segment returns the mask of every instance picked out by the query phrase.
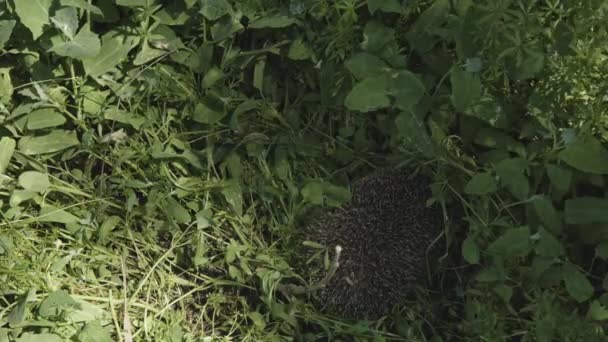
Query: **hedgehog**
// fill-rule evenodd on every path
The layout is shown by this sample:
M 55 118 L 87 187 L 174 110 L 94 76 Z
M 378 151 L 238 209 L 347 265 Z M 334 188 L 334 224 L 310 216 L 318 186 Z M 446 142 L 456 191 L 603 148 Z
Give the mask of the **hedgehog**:
M 443 228 L 443 212 L 437 204 L 428 206 L 427 201 L 431 196 L 430 186 L 431 181 L 427 176 L 418 175 L 412 178 L 409 172 L 392 169 L 377 171 L 353 183 L 351 201 L 339 208 L 326 211 L 304 229 L 304 238 L 328 247 L 335 265 L 331 268 L 317 292 L 318 298 L 327 310 L 344 318 L 373 320 L 388 314 L 395 304 L 402 304 L 409 293 L 427 274 L 426 251 L 440 235 Z

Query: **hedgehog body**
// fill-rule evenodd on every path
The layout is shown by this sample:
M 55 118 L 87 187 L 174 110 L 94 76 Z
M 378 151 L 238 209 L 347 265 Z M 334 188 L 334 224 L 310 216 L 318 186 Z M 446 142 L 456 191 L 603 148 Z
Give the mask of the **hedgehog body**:
M 429 179 L 420 175 L 410 179 L 405 171 L 390 170 L 378 172 L 364 178 L 354 184 L 350 203 L 340 208 L 327 212 L 306 229 L 307 240 L 318 242 L 330 248 L 333 254 L 336 246 L 341 246 L 339 266 L 333 276 L 325 286 L 320 289 L 318 295 L 321 302 L 331 311 L 343 317 L 357 319 L 374 319 L 388 313 L 395 304 L 402 303 L 408 293 L 426 273 L 425 253 L 427 249 L 440 233 L 443 220 L 440 208 L 426 204 L 431 195 Z

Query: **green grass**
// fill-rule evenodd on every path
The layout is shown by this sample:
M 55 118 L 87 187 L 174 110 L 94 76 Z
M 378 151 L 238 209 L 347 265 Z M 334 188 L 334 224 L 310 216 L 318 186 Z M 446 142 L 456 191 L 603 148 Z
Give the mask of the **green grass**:
M 34 342 L 43 341 L 393 341 L 603 341 L 608 320 L 608 230 L 606 189 L 608 170 L 606 90 L 607 9 L 604 1 L 328 0 L 84 1 L 0 0 L 0 341 Z M 377 322 L 349 321 L 327 314 L 313 294 L 296 295 L 283 292 L 284 285 L 309 286 L 318 277 L 305 271 L 301 229 L 323 209 L 345 203 L 351 181 L 380 167 L 406 163 L 431 170 L 435 176 L 434 201 L 457 206 L 462 219 L 446 225 L 439 258 L 428 258 L 430 285 L 421 284 L 408 303 Z

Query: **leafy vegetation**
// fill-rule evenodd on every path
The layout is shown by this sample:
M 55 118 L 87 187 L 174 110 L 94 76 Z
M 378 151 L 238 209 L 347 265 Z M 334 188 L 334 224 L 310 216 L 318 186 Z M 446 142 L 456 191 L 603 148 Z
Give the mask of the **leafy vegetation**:
M 603 0 L 409 0 L 173 0 L 0 0 L 0 341 L 187 341 L 374 340 L 603 341 L 608 317 L 608 200 L 606 191 L 608 122 L 605 79 L 608 7 Z M 421 287 L 411 304 L 376 322 L 353 322 L 324 314 L 314 297 L 279 292 L 281 284 L 306 284 L 308 275 L 297 273 L 299 229 L 316 210 L 348 201 L 348 180 L 377 166 L 410 163 L 434 170 L 434 201 L 461 205 L 464 224 L 446 223 L 443 255 L 428 262 L 439 266 L 428 288 Z

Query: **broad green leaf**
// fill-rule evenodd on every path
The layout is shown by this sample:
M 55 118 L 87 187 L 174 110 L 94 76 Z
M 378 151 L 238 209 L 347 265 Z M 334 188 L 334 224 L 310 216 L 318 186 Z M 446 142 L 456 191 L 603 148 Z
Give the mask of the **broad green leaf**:
M 432 158 L 434 155 L 434 145 L 423 122 L 416 114 L 411 111 L 400 113 L 395 120 L 396 126 L 404 143 L 409 150 L 418 151 L 422 153 L 425 157 Z
M 516 140 L 509 135 L 497 129 L 490 127 L 483 127 L 477 131 L 475 138 L 475 143 L 484 146 L 494 148 L 503 148 L 509 151 L 514 152 L 521 156 L 525 156 L 526 152 L 525 148 L 521 142 Z
M 107 330 L 103 328 L 99 320 L 95 320 L 86 324 L 83 328 L 78 334 L 78 342 L 114 342 L 110 334 Z
M 388 78 L 383 75 L 378 76 L 369 77 L 356 84 L 346 97 L 345 104 L 348 109 L 363 112 L 368 112 L 390 106 L 390 100 L 387 94 Z
M 560 234 L 563 230 L 562 219 L 557 211 L 554 207 L 552 201 L 548 197 L 544 196 L 537 196 L 532 203 L 536 213 L 540 219 L 544 227 L 550 231 L 555 234 Z
M 97 231 L 97 237 L 99 241 L 103 241 L 107 240 L 110 236 L 111 232 L 121 223 L 121 218 L 118 216 L 111 216 L 107 218 L 106 218 L 102 224 L 99 227 Z
M 90 58 L 99 54 L 101 48 L 101 44 L 97 35 L 91 32 L 86 29 L 82 29 L 74 38 L 74 39 L 58 45 L 53 46 L 49 51 L 54 52 L 61 56 L 69 57 L 77 59 L 81 59 Z
M 202 82 L 203 87 L 207 88 L 211 88 L 214 85 L 220 80 L 224 77 L 224 75 L 223 71 L 219 68 L 215 66 L 208 70 L 203 79 Z
M 322 205 L 324 201 L 323 191 L 323 187 L 322 182 L 314 180 L 309 182 L 302 188 L 300 192 L 304 200 L 309 203 L 317 205 Z
M 519 57 L 510 65 L 509 65 L 513 79 L 518 80 L 523 80 L 527 79 L 532 78 L 538 74 L 542 70 L 544 66 L 544 53 L 541 49 L 531 48 L 525 48 Z
M 373 52 L 381 50 L 385 46 L 390 42 L 394 40 L 394 30 L 386 26 L 379 21 L 375 20 L 370 20 L 366 25 L 364 29 L 363 37 L 363 41 L 361 45 L 363 49 L 369 52 Z
M 425 86 L 414 74 L 406 70 L 402 70 L 395 74 L 390 78 L 388 88 L 390 96 L 391 94 L 395 99 L 395 106 L 400 109 L 405 111 L 410 109 L 420 101 L 424 95 L 425 91 Z
M 72 7 L 65 7 L 67 8 L 62 8 L 56 11 L 54 16 L 51 19 L 52 23 L 66 36 L 71 40 L 74 36 L 78 28 L 78 14 L 76 8 Z
M 496 180 L 492 174 L 488 172 L 480 173 L 473 176 L 471 180 L 467 183 L 464 190 L 466 194 L 475 195 L 484 195 L 489 194 L 495 192 L 498 188 L 498 184 Z
M 600 303 L 598 300 L 594 300 L 589 307 L 587 314 L 587 317 L 592 319 L 596 321 L 604 321 L 608 320 L 608 308 Z
M 311 58 L 314 54 L 309 44 L 301 38 L 297 38 L 299 39 L 294 40 L 290 46 L 288 52 L 288 58 L 295 60 L 305 60 Z
M 579 271 L 578 267 L 570 263 L 564 265 L 562 273 L 566 288 L 568 292 L 577 302 L 581 303 L 589 299 L 593 295 L 594 289 L 592 285 L 587 278 L 583 273 Z
M 81 220 L 79 218 L 63 209 L 59 208 L 50 205 L 46 205 L 41 208 L 39 216 L 37 219 L 40 222 L 49 222 L 67 224 L 72 224 L 77 223 Z
M 7 43 L 10 38 L 14 28 L 16 21 L 14 20 L 0 20 L 0 49 L 2 49 L 6 43 Z
M 43 333 L 37 334 L 26 332 L 27 333 L 23 333 L 20 337 L 15 340 L 15 342 L 63 342 L 62 338 L 58 335 L 50 333 Z
M 399 0 L 367 0 L 368 9 L 372 15 L 379 10 L 383 12 L 394 13 L 400 13 L 402 9 Z
M 546 230 L 541 228 L 538 233 L 539 238 L 535 247 L 537 254 L 544 257 L 556 258 L 564 254 L 564 248 L 561 242 L 554 236 Z
M 24 321 L 26 316 L 27 302 L 27 295 L 23 295 L 18 297 L 16 305 L 13 307 L 6 318 L 8 323 L 13 326 L 17 326 L 21 325 Z
M 608 174 L 608 152 L 600 141 L 592 137 L 588 137 L 586 138 L 579 138 L 570 144 L 562 151 L 559 154 L 560 159 L 569 165 L 581 171 L 596 174 Z
M 298 23 L 298 22 L 295 18 L 283 15 L 277 15 L 273 16 L 264 16 L 248 24 L 248 28 L 256 29 L 269 28 L 284 28 L 292 25 Z
M 191 217 L 187 209 L 182 206 L 179 202 L 172 197 L 168 197 L 165 209 L 166 209 L 168 214 L 177 222 L 182 223 L 191 223 Z
M 193 113 L 193 120 L 197 122 L 210 125 L 218 122 L 227 115 L 226 114 L 221 104 L 214 100 L 210 98 L 203 98 L 196 106 Z
M 97 77 L 111 70 L 123 61 L 127 56 L 130 50 L 135 47 L 138 41 L 138 38 L 134 36 L 127 36 L 117 31 L 111 31 L 102 36 L 101 50 L 96 56 L 83 59 L 83 64 L 85 71 L 88 76 Z
M 479 248 L 474 238 L 469 236 L 463 241 L 462 248 L 462 253 L 463 257 L 467 262 L 471 264 L 475 264 L 479 263 L 480 257 L 480 253 Z
M 354 77 L 360 80 L 367 78 L 367 77 L 376 76 L 381 73 L 385 72 L 390 69 L 387 64 L 383 60 L 376 56 L 365 52 L 357 53 L 345 62 L 345 65 L 349 71 L 353 74 Z
M 17 189 L 12 191 L 11 196 L 9 200 L 9 205 L 14 208 L 15 207 L 19 206 L 21 203 L 36 197 L 37 193 L 25 190 L 24 190 Z
M 505 303 L 509 303 L 511 299 L 513 294 L 513 290 L 512 287 L 502 284 L 497 284 L 493 289 L 493 290 Z
M 146 118 L 140 115 L 131 113 L 120 109 L 116 107 L 112 107 L 104 112 L 104 117 L 106 120 L 110 120 L 130 125 L 138 131 L 145 122 L 146 122 Z
M 42 108 L 33 111 L 27 115 L 27 125 L 26 127 L 30 130 L 35 130 L 53 127 L 59 126 L 63 125 L 66 121 L 65 117 L 61 113 L 57 112 L 54 108 Z
M 149 62 L 166 54 L 166 51 L 161 50 L 150 47 L 147 41 L 142 44 L 142 48 L 133 60 L 133 64 L 137 66 L 142 65 Z
M 26 171 L 20 174 L 18 181 L 21 187 L 28 191 L 41 193 L 46 191 L 50 187 L 50 183 L 49 179 L 48 174 L 43 173 L 36 171 Z
M 481 82 L 478 74 L 468 72 L 458 67 L 454 67 L 451 72 L 451 82 L 452 88 L 451 101 L 457 111 L 464 112 L 479 100 L 481 96 L 482 87 L 481 86 Z
M 243 26 L 237 17 L 225 16 L 213 24 L 211 28 L 211 32 L 212 36 L 215 41 L 221 41 L 233 37 L 235 34 L 243 29 Z
M 0 175 L 4 174 L 8 167 L 15 150 L 16 144 L 15 140 L 8 137 L 4 137 L 0 139 Z
M 13 68 L 0 68 L 0 109 L 2 104 L 8 104 L 11 102 L 13 93 L 14 93 L 14 88 L 12 84 L 12 80 L 10 74 L 10 70 Z
M 546 166 L 547 174 L 553 186 L 560 191 L 567 192 L 570 188 L 572 176 L 572 171 L 555 165 L 549 164 Z
M 507 128 L 508 122 L 507 114 L 504 110 L 503 107 L 495 98 L 487 96 L 483 96 L 469 107 L 464 114 L 472 116 L 482 120 L 494 127 L 501 128 Z
M 325 201 L 326 205 L 334 207 L 338 207 L 350 201 L 351 197 L 351 192 L 347 188 L 335 185 L 330 183 L 325 182 L 321 185 L 323 185 L 323 193 L 325 197 Z
M 230 4 L 227 0 L 201 0 L 201 8 L 200 12 L 206 19 L 211 20 L 216 20 L 223 16 L 232 12 L 232 8 Z
M 74 7 L 82 9 L 89 11 L 94 14 L 101 15 L 102 15 L 102 11 L 97 7 L 93 5 L 92 5 L 85 0 L 60 0 L 61 5 L 64 6 Z
M 495 168 L 497 174 L 500 178 L 501 183 L 506 186 L 513 196 L 519 200 L 525 200 L 529 195 L 530 188 L 528 180 L 524 173 L 527 167 L 527 160 L 520 158 L 511 158 L 503 160 L 496 165 Z
M 34 40 L 38 39 L 43 32 L 42 28 L 49 23 L 49 11 L 53 0 L 14 0 L 15 6 L 15 10 L 22 24 L 28 28 L 32 33 Z
M 597 257 L 602 259 L 604 260 L 608 260 L 608 241 L 604 241 L 602 242 L 596 246 L 595 253 Z
M 116 4 L 120 6 L 131 7 L 142 7 L 148 5 L 146 4 L 150 2 L 149 0 L 116 0 Z
M 20 139 L 18 145 L 18 150 L 27 155 L 34 155 L 50 153 L 60 151 L 80 144 L 80 142 L 75 131 L 55 130 L 48 134 L 41 136 L 26 136 Z
M 595 197 L 577 197 L 565 201 L 564 215 L 567 223 L 572 224 L 608 223 L 608 199 Z
M 518 257 L 523 257 L 529 254 L 532 248 L 530 237 L 530 230 L 528 226 L 517 228 L 510 228 L 501 236 L 488 246 L 488 252 L 494 255 L 511 258 Z
M 242 191 L 240 185 L 236 182 L 229 182 L 227 187 L 222 190 L 222 194 L 228 203 L 233 209 L 238 216 L 243 216 L 243 198 Z
M 58 290 L 51 293 L 43 300 L 38 309 L 39 313 L 42 317 L 49 318 L 56 317 L 61 314 L 63 310 L 68 308 L 79 309 L 80 305 L 64 290 Z

